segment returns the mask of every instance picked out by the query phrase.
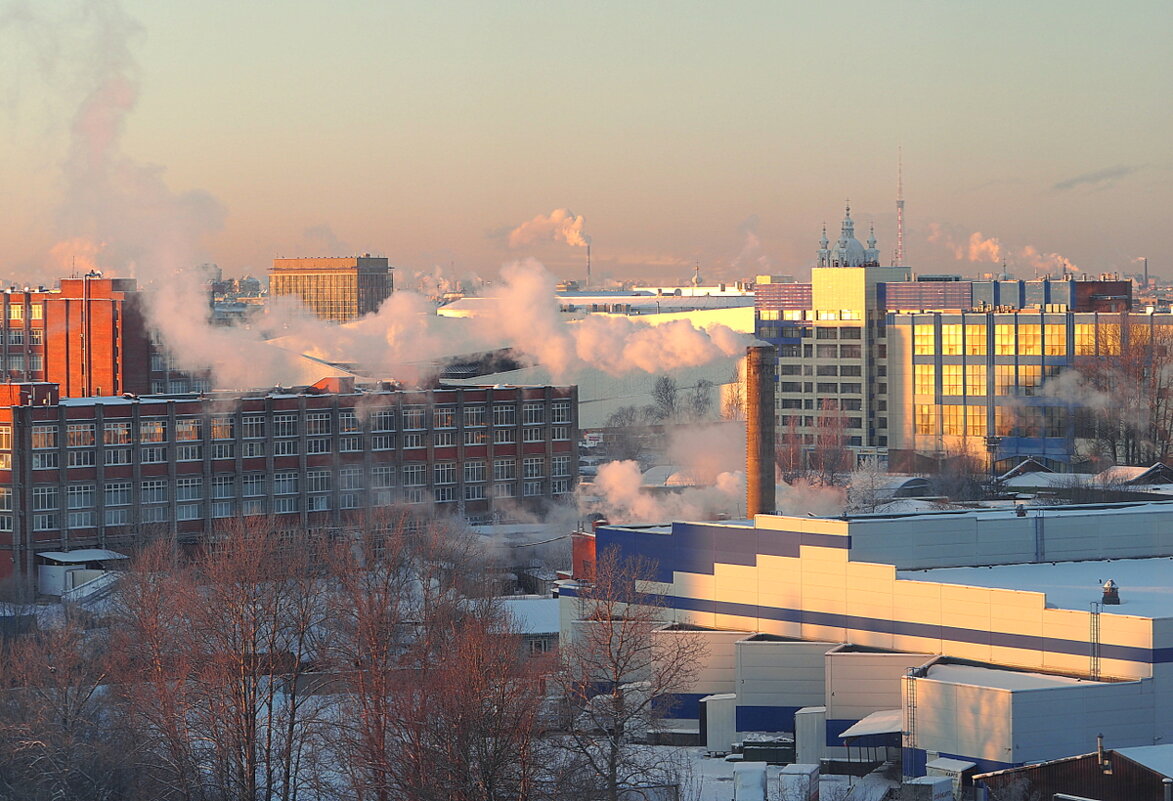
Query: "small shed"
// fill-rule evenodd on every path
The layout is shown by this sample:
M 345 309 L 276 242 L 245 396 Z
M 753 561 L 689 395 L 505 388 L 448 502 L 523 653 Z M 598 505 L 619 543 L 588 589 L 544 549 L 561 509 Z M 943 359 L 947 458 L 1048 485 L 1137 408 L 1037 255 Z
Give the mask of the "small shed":
M 67 591 L 100 577 L 114 569 L 116 565 L 128 559 L 127 555 L 105 549 L 92 548 L 69 551 L 59 551 L 43 552 L 37 554 L 37 582 L 38 590 L 42 595 L 61 596 Z

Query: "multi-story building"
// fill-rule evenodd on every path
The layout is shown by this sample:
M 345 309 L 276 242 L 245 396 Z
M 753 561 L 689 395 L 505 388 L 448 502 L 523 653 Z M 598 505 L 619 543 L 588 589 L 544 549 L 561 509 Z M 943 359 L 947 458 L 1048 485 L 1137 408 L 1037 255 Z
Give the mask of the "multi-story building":
M 133 278 L 104 278 L 100 273 L 91 273 L 79 278 L 62 279 L 58 289 L 11 287 L 0 292 L 0 362 L 4 382 L 50 382 L 58 385 L 60 397 L 202 391 L 208 388 L 206 379 L 176 369 L 151 333 L 146 318 L 144 297 Z
M 477 523 L 508 519 L 522 510 L 538 512 L 572 493 L 577 475 L 577 395 L 575 387 L 447 387 L 407 391 L 383 385 L 361 390 L 350 379 L 327 379 L 311 387 L 241 394 L 64 398 L 55 383 L 0 384 L 0 552 L 0 575 L 31 568 L 35 551 L 130 546 L 145 532 L 162 530 L 187 539 L 209 534 L 229 520 L 266 515 L 282 528 L 339 528 L 366 523 L 396 505 L 413 514 L 453 514 Z
M 377 310 L 393 291 L 393 277 L 387 259 L 366 254 L 358 257 L 282 258 L 275 259 L 269 275 L 269 290 L 271 296 L 296 295 L 318 318 L 338 322 L 347 322 Z
M 855 238 L 849 210 L 839 239 L 832 249 L 824 231 L 810 283 L 757 283 L 755 290 L 757 336 L 778 348 L 777 420 L 783 441 L 794 439 L 811 453 L 825 446 L 828 431 L 857 453 L 893 454 L 902 466 L 912 465 L 914 453 L 937 457 L 961 451 L 1008 461 L 1028 456 L 1069 462 L 1077 436 L 1069 398 L 1047 397 L 1040 385 L 1085 356 L 1105 354 L 1110 342 L 1120 343 L 1121 316 L 1132 306 L 1130 281 L 1065 279 L 961 281 L 957 276 L 926 276 L 913 282 L 906 267 L 880 267 L 873 234 L 866 249 Z M 1164 325 L 1160 315 L 1130 315 L 1146 325 Z

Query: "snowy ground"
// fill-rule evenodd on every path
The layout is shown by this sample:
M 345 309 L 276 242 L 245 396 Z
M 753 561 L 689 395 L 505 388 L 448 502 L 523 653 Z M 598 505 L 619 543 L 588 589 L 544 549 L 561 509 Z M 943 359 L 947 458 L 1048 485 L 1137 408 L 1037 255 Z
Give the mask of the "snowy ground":
M 680 801 L 733 801 L 733 763 L 720 758 L 705 757 L 703 748 L 682 748 L 662 746 L 667 751 L 675 752 L 671 755 L 683 761 L 691 773 L 691 787 L 682 785 Z M 820 801 L 880 801 L 888 789 L 898 787 L 898 783 L 889 781 L 878 775 L 870 775 L 865 777 L 823 776 L 820 783 Z M 767 771 L 770 801 L 782 801 L 778 785 L 778 776 L 781 771 L 781 766 L 768 766 Z

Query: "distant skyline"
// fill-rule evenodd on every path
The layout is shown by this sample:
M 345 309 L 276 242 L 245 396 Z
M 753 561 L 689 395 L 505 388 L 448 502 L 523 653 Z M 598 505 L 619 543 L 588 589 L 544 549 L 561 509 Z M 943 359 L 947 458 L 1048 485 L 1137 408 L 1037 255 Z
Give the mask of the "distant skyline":
M 761 272 L 802 274 L 813 261 L 822 223 L 833 241 L 848 198 L 861 241 L 874 223 L 884 264 L 894 252 L 897 149 L 903 150 L 907 263 L 917 271 L 979 273 L 998 269 L 1003 258 L 1023 277 L 1066 260 L 1083 272 L 1136 272 L 1144 255 L 1154 275 L 1173 279 L 1173 146 L 1173 16 L 1163 2 L 1074 7 L 1065 3 L 598 2 L 576 6 L 505 2 L 416 3 L 128 0 L 0 2 L 0 277 L 51 276 L 88 254 L 114 273 L 161 274 L 147 261 L 216 262 L 228 275 L 262 274 L 275 256 L 381 254 L 406 271 L 493 275 L 502 264 L 533 255 L 561 278 L 583 278 L 589 239 L 595 276 L 652 281 L 687 281 L 697 261 L 706 280 L 731 280 Z

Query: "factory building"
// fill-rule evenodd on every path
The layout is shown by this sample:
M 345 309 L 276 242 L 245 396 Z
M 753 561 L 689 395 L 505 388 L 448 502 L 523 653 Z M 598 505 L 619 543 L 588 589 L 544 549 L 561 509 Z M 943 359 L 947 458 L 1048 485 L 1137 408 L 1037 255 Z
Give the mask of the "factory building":
M 667 621 L 697 627 L 719 646 L 711 649 L 719 663 L 681 697 L 679 716 L 698 724 L 701 699 L 735 693 L 728 729 L 738 732 L 799 732 L 800 761 L 849 754 L 861 745 L 901 750 L 905 776 L 920 776 L 940 757 L 972 762 L 976 770 L 991 771 L 1087 753 L 1101 733 L 1113 748 L 1160 744 L 1173 737 L 1173 503 L 1065 507 L 1040 511 L 994 510 L 824 518 L 759 515 L 752 521 L 641 527 L 600 526 L 593 547 L 649 559 L 657 566 L 648 586 L 663 598 Z M 563 586 L 563 636 L 573 636 L 576 583 Z M 585 561 L 590 550 L 579 547 L 575 553 Z
M 31 571 L 35 552 L 132 547 L 145 533 L 166 532 L 187 540 L 211 533 L 230 520 L 269 515 L 282 529 L 343 528 L 389 517 L 388 506 L 415 515 L 447 514 L 481 524 L 540 512 L 570 496 L 577 481 L 577 401 L 575 387 L 482 386 L 403 390 L 384 384 L 361 388 L 351 379 L 326 379 L 313 386 L 256 392 L 195 395 L 62 397 L 56 383 L 0 384 L 0 552 L 0 578 L 14 570 Z
M 274 259 L 269 275 L 269 291 L 271 296 L 294 295 L 319 318 L 336 322 L 347 322 L 376 311 L 393 292 L 393 277 L 387 258 L 366 255 L 355 257 L 289 258 Z

